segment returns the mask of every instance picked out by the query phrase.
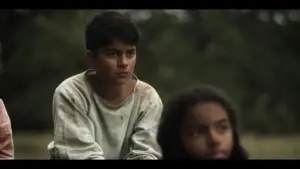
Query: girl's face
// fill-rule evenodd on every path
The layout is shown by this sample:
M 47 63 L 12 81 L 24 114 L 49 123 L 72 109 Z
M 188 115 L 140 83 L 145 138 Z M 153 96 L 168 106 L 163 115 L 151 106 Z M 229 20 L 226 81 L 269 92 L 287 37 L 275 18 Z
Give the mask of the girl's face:
M 198 159 L 228 159 L 232 150 L 233 146 L 233 133 L 230 122 L 226 113 L 225 109 L 217 103 L 213 102 L 207 102 L 205 103 L 198 104 L 191 108 L 183 124 L 180 134 L 185 150 L 189 155 Z

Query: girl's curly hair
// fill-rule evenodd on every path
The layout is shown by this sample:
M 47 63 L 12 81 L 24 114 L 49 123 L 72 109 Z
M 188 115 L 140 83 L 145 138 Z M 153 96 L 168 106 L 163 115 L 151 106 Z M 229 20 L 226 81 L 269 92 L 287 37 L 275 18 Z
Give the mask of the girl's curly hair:
M 209 85 L 198 85 L 185 89 L 174 96 L 166 103 L 164 107 L 160 125 L 158 131 L 158 135 L 157 140 L 162 150 L 163 155 L 163 159 L 193 159 L 185 151 L 179 135 L 180 128 L 184 119 L 186 118 L 189 109 L 199 103 L 204 102 L 216 102 L 220 104 L 226 111 L 228 115 L 229 120 L 232 126 L 234 134 L 234 146 L 229 159 L 247 159 L 248 157 L 246 152 L 240 144 L 237 128 L 236 120 L 235 115 L 237 111 L 234 105 L 231 100 L 224 92 L 219 89 Z

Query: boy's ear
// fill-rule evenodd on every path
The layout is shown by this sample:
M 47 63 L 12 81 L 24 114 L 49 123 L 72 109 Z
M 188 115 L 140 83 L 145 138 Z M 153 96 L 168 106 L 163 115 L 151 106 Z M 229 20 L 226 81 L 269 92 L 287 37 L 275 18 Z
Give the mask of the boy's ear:
M 94 63 L 95 57 L 93 52 L 89 50 L 87 50 L 85 55 L 85 59 L 87 67 L 90 69 L 94 69 L 95 68 L 95 64 Z

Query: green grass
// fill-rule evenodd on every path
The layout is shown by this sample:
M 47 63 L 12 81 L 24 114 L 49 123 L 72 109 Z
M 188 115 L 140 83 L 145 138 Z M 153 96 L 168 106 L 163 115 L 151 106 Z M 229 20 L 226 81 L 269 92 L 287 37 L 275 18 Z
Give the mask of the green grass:
M 251 159 L 300 159 L 300 135 L 288 136 L 266 136 L 264 137 L 260 136 L 260 137 L 252 135 L 249 135 L 241 137 L 242 143 L 249 153 Z
M 48 156 L 47 146 L 50 141 L 51 141 L 52 137 L 52 135 L 48 133 L 14 133 L 15 154 L 16 159 L 48 159 L 49 155 Z
M 264 137 L 260 137 L 252 135 L 248 135 L 241 137 L 242 143 L 249 152 L 251 159 L 300 159 L 300 135 L 290 136 L 282 136 Z M 14 136 L 15 147 L 15 151 L 16 159 L 48 159 L 47 145 L 51 141 L 52 137 L 50 133 L 15 133 Z

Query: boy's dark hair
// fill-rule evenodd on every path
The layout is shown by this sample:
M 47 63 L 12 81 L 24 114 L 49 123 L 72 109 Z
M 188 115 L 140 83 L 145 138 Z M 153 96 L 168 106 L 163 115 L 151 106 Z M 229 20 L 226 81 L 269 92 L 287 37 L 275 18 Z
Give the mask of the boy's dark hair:
M 123 43 L 131 45 L 137 45 L 139 41 L 139 37 L 140 39 L 138 28 L 133 24 L 129 18 L 122 14 L 117 12 L 111 11 L 107 11 L 99 14 L 94 17 L 86 26 L 85 30 L 85 34 L 86 50 L 90 50 L 94 53 L 96 53 L 99 48 L 102 47 L 106 46 L 110 44 L 115 40 L 117 40 Z
M 246 152 L 240 144 L 237 128 L 236 120 L 235 115 L 237 111 L 231 102 L 230 98 L 223 92 L 219 89 L 212 86 L 206 85 L 198 85 L 185 89 L 177 94 L 168 101 L 164 108 L 158 132 L 157 140 L 162 150 L 163 155 L 163 159 L 192 159 L 192 157 L 189 157 L 185 151 L 183 145 L 181 141 L 179 132 L 183 121 L 186 117 L 190 108 L 194 106 L 199 103 L 210 102 L 216 102 L 222 106 L 226 111 L 228 115 L 229 120 L 232 126 L 234 134 L 234 144 L 233 149 L 230 156 L 230 159 L 247 159 L 248 157 Z

